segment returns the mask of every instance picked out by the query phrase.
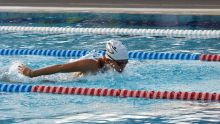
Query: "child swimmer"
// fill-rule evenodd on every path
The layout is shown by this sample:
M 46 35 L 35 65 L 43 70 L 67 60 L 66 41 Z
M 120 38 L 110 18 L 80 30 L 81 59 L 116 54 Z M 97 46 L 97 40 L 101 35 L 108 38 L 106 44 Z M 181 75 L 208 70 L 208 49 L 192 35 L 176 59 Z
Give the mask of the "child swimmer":
M 106 42 L 106 55 L 101 57 L 102 58 L 86 58 L 77 60 L 73 62 L 62 64 L 55 65 L 35 70 L 33 70 L 28 67 L 24 65 L 19 65 L 18 68 L 18 72 L 26 76 L 31 78 L 40 76 L 44 75 L 48 75 L 58 73 L 68 73 L 72 72 L 76 73 L 74 75 L 80 76 L 85 75 L 89 73 L 93 73 L 100 72 L 98 71 L 104 72 L 112 68 L 113 69 L 120 73 L 123 72 L 123 71 L 125 67 L 128 62 L 128 53 L 127 48 L 119 41 L 115 40 L 111 40 Z

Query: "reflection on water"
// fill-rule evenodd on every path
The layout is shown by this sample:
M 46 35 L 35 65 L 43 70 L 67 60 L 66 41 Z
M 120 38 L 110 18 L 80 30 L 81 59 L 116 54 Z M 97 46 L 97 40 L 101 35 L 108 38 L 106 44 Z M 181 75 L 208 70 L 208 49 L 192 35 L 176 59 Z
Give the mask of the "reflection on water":
M 149 100 L 130 98 L 91 97 L 83 96 L 66 96 L 62 95 L 28 94 L 2 94 L 0 98 L 3 99 L 1 103 L 0 114 L 1 118 L 0 122 L 25 123 L 33 123 L 37 122 L 46 123 L 201 123 L 216 123 L 220 122 L 220 103 L 211 103 L 192 101 L 179 101 L 171 100 L 173 101 L 163 100 Z
M 89 105 L 89 108 L 87 112 L 80 112 L 75 115 L 69 115 L 58 117 L 61 119 L 56 119 L 56 123 L 77 122 L 84 122 L 105 123 L 116 122 L 120 123 L 124 122 L 135 123 L 147 123 L 147 122 L 151 123 L 156 122 L 169 123 L 198 122 L 220 122 L 219 118 L 220 116 L 220 104 L 216 103 L 211 103 L 213 104 L 208 103 L 188 102 L 180 102 L 174 101 L 166 103 L 167 101 L 164 103 L 156 103 L 152 105 L 143 106 L 135 105 L 131 105 L 117 104 L 113 104 L 109 103 L 108 105 L 98 104 L 98 102 L 95 106 Z M 89 111 L 89 110 L 93 109 L 93 112 Z M 214 116 L 209 116 L 212 115 Z

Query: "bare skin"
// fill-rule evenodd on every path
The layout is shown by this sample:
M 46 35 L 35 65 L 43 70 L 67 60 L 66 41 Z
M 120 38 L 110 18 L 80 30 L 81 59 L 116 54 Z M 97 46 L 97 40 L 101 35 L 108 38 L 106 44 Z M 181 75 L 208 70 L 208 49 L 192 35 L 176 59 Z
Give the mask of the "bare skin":
M 55 65 L 39 69 L 35 70 L 33 70 L 29 68 L 24 65 L 20 65 L 18 68 L 18 72 L 28 77 L 32 77 L 30 78 L 37 77 L 43 75 L 48 75 L 58 73 L 64 73 L 75 72 L 79 72 L 85 74 L 90 73 L 94 73 L 98 71 L 102 68 L 107 64 L 108 64 L 114 69 L 118 72 L 122 72 L 125 67 L 127 63 L 127 60 L 123 60 L 115 61 L 109 59 L 105 57 L 101 58 L 99 58 L 98 61 L 96 61 L 92 59 L 86 59 L 75 61 L 70 63 Z M 102 67 L 99 65 L 103 65 Z

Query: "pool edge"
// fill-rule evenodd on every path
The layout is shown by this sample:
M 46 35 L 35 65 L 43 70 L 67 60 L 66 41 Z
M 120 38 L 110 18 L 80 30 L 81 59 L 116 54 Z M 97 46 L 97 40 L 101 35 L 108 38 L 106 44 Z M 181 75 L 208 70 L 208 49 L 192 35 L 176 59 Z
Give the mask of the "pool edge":
M 29 13 L 53 13 L 75 13 L 79 12 L 90 13 L 120 13 L 139 14 L 167 14 L 186 15 L 220 15 L 220 9 L 213 9 L 207 8 L 203 9 L 199 8 L 128 8 L 122 7 L 124 8 L 118 7 L 75 7 L 41 7 L 23 6 L 1 6 L 0 8 L 0 12 L 10 12 Z

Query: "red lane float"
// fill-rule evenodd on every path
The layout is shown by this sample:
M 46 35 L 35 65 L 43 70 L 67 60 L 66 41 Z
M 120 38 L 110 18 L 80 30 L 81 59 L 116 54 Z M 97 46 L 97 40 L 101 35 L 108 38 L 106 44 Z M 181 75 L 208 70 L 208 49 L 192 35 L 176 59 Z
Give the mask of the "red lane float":
M 88 88 L 83 88 L 71 87 L 73 88 L 66 87 L 46 86 L 33 86 L 32 88 L 32 92 L 48 93 L 61 94 L 83 95 L 92 96 L 104 96 L 123 97 L 132 97 L 137 98 L 156 99 L 167 99 L 186 100 L 205 100 L 216 101 L 220 101 L 220 93 L 216 93 L 200 92 L 187 92 L 177 91 L 179 92 L 171 91 L 156 91 L 136 90 L 132 90 L 120 89 L 116 89 Z
M 220 55 L 207 54 L 203 54 L 201 55 L 200 56 L 200 60 L 205 61 L 220 61 Z

